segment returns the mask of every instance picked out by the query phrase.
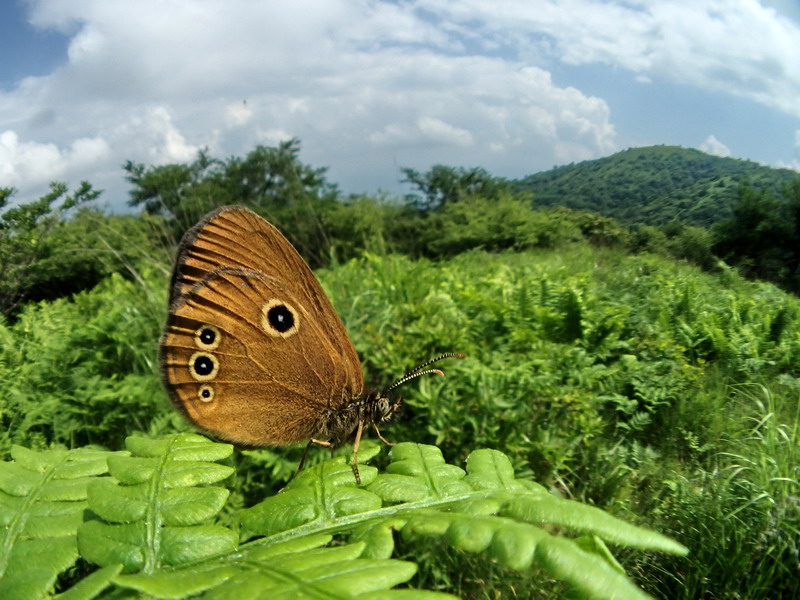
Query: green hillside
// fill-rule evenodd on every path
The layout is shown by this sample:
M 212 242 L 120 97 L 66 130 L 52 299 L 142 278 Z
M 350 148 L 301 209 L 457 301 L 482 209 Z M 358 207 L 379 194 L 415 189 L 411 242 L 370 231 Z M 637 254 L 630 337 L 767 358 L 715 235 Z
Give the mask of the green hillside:
M 536 206 L 564 206 L 595 211 L 628 224 L 639 223 L 661 225 L 677 220 L 689 224 L 707 226 L 731 215 L 730 209 L 741 183 L 748 183 L 754 187 L 776 190 L 798 175 L 792 170 L 766 167 L 751 161 L 713 156 L 697 150 L 671 146 L 654 146 L 629 149 L 604 158 L 559 167 L 532 175 L 516 182 L 520 189 L 532 192 Z

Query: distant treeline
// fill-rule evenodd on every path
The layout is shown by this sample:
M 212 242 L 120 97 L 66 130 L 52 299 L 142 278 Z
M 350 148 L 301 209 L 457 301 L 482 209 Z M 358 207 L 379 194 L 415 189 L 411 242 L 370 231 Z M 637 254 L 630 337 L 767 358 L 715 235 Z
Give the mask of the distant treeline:
M 481 168 L 435 166 L 425 173 L 403 168 L 405 179 L 415 190 L 404 198 L 344 195 L 326 177 L 326 169 L 303 164 L 299 158 L 300 142 L 294 138 L 275 147 L 258 146 L 243 158 L 216 159 L 204 151 L 191 163 L 154 166 L 128 162 L 123 166 L 131 186 L 129 204 L 142 212 L 128 215 L 108 215 L 90 206 L 100 193 L 85 181 L 73 193 L 62 183 L 53 183 L 51 191 L 36 202 L 10 207 L 15 189 L 0 189 L 0 312 L 13 316 L 22 303 L 60 297 L 91 287 L 112 272 L 134 273 L 140 261 L 153 261 L 165 267 L 181 234 L 215 206 L 243 203 L 269 219 L 282 230 L 314 268 L 344 261 L 365 252 L 396 253 L 433 259 L 446 258 L 471 249 L 494 251 L 558 246 L 575 243 L 624 247 L 633 252 L 650 251 L 695 263 L 708 271 L 718 268 L 720 257 L 749 276 L 767 279 L 794 293 L 800 293 L 800 179 L 794 178 L 779 189 L 740 183 L 729 216 L 707 229 L 675 219 L 665 225 L 653 225 L 645 213 L 626 219 L 628 225 L 594 211 L 542 205 L 538 196 L 515 182 L 495 177 Z M 619 196 L 642 194 L 630 192 L 630 182 L 637 178 L 637 161 L 630 162 Z

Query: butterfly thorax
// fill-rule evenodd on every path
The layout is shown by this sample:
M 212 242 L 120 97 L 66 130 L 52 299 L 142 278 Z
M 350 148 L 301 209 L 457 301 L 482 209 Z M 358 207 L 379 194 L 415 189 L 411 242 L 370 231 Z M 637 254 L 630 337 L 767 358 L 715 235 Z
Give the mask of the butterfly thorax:
M 313 438 L 329 441 L 332 450 L 338 448 L 352 440 L 360 423 L 364 429 L 374 426 L 379 426 L 392 420 L 399 412 L 402 402 L 401 398 L 390 398 L 381 391 L 372 391 L 364 394 L 351 401 L 336 408 L 326 410 L 318 421 L 316 431 Z

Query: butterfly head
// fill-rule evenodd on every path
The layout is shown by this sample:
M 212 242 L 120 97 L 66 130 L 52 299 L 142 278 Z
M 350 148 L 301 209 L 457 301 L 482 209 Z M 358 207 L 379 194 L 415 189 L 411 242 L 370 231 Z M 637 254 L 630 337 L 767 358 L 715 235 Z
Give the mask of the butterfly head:
M 402 406 L 402 397 L 398 397 L 392 398 L 382 391 L 373 393 L 371 399 L 368 399 L 368 405 L 371 411 L 371 415 L 369 415 L 369 420 L 375 424 L 378 425 L 390 422 L 399 414 Z
M 318 426 L 318 437 L 329 440 L 332 450 L 354 439 L 359 440 L 363 431 L 371 427 L 376 429 L 381 425 L 392 421 L 399 413 L 402 406 L 402 396 L 393 397 L 390 392 L 410 381 L 424 375 L 433 374 L 444 376 L 440 369 L 427 369 L 430 365 L 443 359 L 452 357 L 463 358 L 464 355 L 456 353 L 445 353 L 416 367 L 384 389 L 368 392 L 337 408 L 328 410 L 323 416 Z
M 367 407 L 363 425 L 378 425 L 389 422 L 398 415 L 402 405 L 402 397 L 391 398 L 389 392 L 421 376 L 432 374 L 443 376 L 443 372 L 438 369 L 427 369 L 430 365 L 446 358 L 464 358 L 464 354 L 456 353 L 445 353 L 415 367 L 383 390 L 367 394 L 364 402 Z

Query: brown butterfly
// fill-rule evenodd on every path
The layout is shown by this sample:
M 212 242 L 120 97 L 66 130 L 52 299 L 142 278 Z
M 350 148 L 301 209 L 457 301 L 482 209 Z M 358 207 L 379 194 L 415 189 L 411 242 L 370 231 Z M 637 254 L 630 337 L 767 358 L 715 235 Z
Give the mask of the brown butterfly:
M 415 377 L 442 371 L 425 368 L 442 358 L 463 356 L 449 352 L 418 366 L 382 391 L 365 391 L 359 358 L 341 321 L 313 273 L 288 240 L 273 225 L 245 207 L 229 206 L 212 211 L 182 237 L 171 279 L 168 316 L 160 344 L 161 374 L 171 400 L 195 426 L 219 438 L 246 447 L 276 446 L 308 442 L 300 468 L 312 443 L 328 447 L 333 450 L 353 439 L 353 469 L 357 483 L 361 483 L 356 457 L 364 428 L 373 427 L 383 442 L 378 426 L 394 418 L 403 400 L 388 397 L 387 393 Z

